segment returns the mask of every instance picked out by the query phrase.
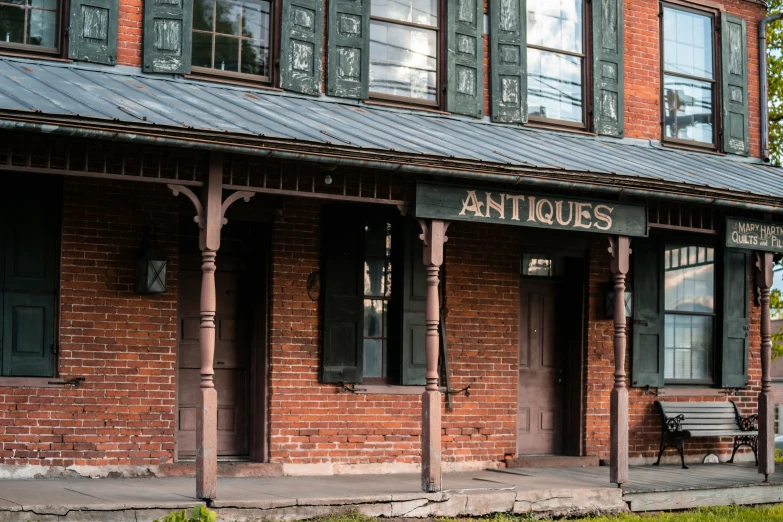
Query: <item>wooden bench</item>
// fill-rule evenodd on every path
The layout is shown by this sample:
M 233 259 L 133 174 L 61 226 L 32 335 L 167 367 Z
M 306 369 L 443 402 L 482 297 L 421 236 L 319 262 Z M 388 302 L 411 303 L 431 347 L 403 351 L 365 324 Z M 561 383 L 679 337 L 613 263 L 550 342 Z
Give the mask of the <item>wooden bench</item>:
M 659 465 L 663 452 L 670 447 L 674 447 L 679 451 L 683 469 L 688 469 L 684 461 L 684 441 L 689 438 L 730 436 L 734 438 L 734 445 L 732 456 L 727 462 L 731 463 L 738 449 L 742 446 L 748 446 L 752 449 L 758 465 L 757 443 L 758 437 L 758 430 L 755 424 L 758 416 L 754 414 L 747 417 L 742 417 L 735 403 L 731 401 L 721 402 L 685 402 L 655 401 L 662 416 L 662 436 L 658 460 L 654 465 Z

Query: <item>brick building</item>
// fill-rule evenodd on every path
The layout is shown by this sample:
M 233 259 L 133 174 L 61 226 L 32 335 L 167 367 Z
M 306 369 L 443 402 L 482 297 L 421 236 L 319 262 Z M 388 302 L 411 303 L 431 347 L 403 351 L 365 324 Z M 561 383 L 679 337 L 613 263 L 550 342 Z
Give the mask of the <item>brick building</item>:
M 489 0 L 485 5 L 469 0 L 272 0 L 52 0 L 44 6 L 7 4 L 0 13 L 0 124 L 2 304 L 0 308 L 0 477 L 48 476 L 71 472 L 93 476 L 191 473 L 195 459 L 199 497 L 214 498 L 217 460 L 242 473 L 325 474 L 422 470 L 424 489 L 440 489 L 440 471 L 515 465 L 549 455 L 572 457 L 580 464 L 609 460 L 615 482 L 624 482 L 629 463 L 653 463 L 659 452 L 662 422 L 654 401 L 735 402 L 741 415 L 755 414 L 769 385 L 768 329 L 771 258 L 782 236 L 783 176 L 763 158 L 758 26 L 765 15 L 764 2 L 745 0 Z M 714 437 L 685 444 L 687 462 L 716 451 L 725 461 L 734 449 L 731 439 Z M 762 435 L 771 410 L 761 402 Z M 762 448 L 761 473 L 770 466 Z

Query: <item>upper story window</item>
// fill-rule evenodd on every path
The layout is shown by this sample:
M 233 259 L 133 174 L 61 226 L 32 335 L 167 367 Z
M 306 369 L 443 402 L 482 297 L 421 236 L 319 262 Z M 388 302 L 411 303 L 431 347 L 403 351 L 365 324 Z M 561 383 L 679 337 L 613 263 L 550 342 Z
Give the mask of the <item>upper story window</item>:
M 677 141 L 689 144 L 715 146 L 715 125 L 716 103 L 715 99 L 714 32 L 714 21 L 712 16 L 677 7 L 665 6 L 663 10 L 663 86 L 664 140 Z
M 582 0 L 527 0 L 528 106 L 530 119 L 553 120 L 574 124 L 583 125 L 585 121 L 585 61 L 584 6 Z
M 371 0 L 370 53 L 370 91 L 374 97 L 398 99 L 433 105 L 438 104 L 438 65 L 439 17 L 438 0 Z
M 264 0 L 194 0 L 192 50 L 192 67 L 196 72 L 235 75 L 249 75 L 262 80 L 270 80 L 270 39 L 271 3 Z
M 0 0 L 0 47 L 17 48 L 21 50 L 32 50 L 46 52 L 58 52 L 58 17 L 59 11 L 58 0 Z

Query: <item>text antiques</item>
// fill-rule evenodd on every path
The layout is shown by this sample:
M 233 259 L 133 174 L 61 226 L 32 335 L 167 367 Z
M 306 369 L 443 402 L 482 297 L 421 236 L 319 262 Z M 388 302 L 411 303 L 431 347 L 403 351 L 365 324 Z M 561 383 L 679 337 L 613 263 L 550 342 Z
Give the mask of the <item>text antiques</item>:
M 531 193 L 521 193 L 502 190 L 423 183 L 417 183 L 415 213 L 416 217 L 459 221 L 490 222 L 531 227 L 589 231 L 593 232 L 631 236 L 648 236 L 647 210 L 645 206 L 614 202 L 569 198 Z
M 726 229 L 726 247 L 741 248 L 772 252 L 783 252 L 783 225 L 741 218 L 736 218 L 728 217 Z

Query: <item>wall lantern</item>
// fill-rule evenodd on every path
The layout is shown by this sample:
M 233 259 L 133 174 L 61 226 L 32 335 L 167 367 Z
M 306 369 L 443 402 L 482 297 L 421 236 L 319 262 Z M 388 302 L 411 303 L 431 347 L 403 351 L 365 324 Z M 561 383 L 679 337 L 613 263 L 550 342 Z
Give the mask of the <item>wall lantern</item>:
M 138 252 L 136 260 L 136 293 L 141 294 L 158 294 L 165 293 L 167 289 L 166 274 L 167 276 L 167 261 L 165 253 L 161 250 L 145 248 L 141 248 Z
M 615 308 L 614 304 L 615 302 L 615 294 L 614 285 L 610 284 L 607 288 L 605 299 L 605 317 L 610 318 L 614 318 Z M 624 305 L 626 318 L 632 317 L 633 311 L 633 294 L 631 285 L 626 284 L 624 295 Z

